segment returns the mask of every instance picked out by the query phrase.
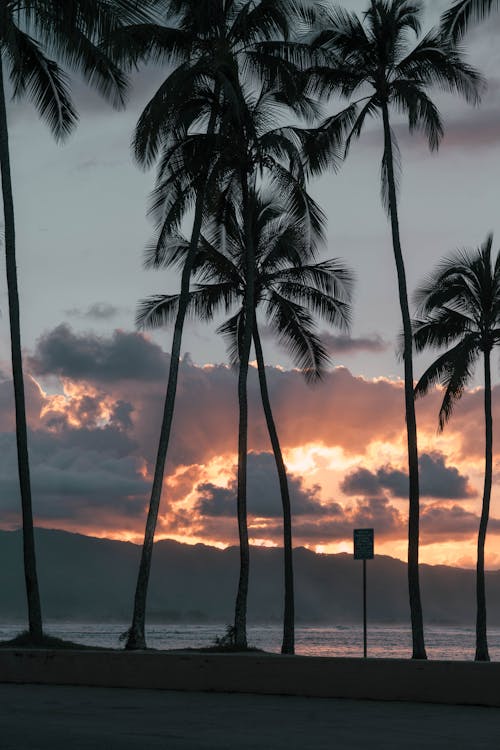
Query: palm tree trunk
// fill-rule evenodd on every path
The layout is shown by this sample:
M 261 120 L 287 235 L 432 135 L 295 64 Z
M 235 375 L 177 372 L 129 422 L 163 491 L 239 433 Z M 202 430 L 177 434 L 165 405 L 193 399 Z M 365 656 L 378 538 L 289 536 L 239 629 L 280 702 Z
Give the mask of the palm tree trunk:
M 477 549 L 477 565 L 476 588 L 477 607 L 476 630 L 476 648 L 475 661 L 490 661 L 487 640 L 487 627 L 486 604 L 484 558 L 485 543 L 489 514 L 492 479 L 492 449 L 493 431 L 492 420 L 490 352 L 487 348 L 484 353 L 484 374 L 485 380 L 484 401 L 485 423 L 485 471 L 482 510 L 479 529 Z
M 409 519 L 408 542 L 408 579 L 413 648 L 412 659 L 426 659 L 419 579 L 419 478 L 417 434 L 414 393 L 412 352 L 412 331 L 408 300 L 405 270 L 400 238 L 392 142 L 388 108 L 387 103 L 383 103 L 382 108 L 384 131 L 384 144 L 387 166 L 390 214 L 394 254 L 397 272 L 399 295 L 403 326 L 404 342 L 404 368 L 405 408 L 407 431 L 407 441 L 409 476 Z
M 20 486 L 22 513 L 24 565 L 28 610 L 29 630 L 32 641 L 39 642 L 43 639 L 42 617 L 36 563 L 28 448 L 24 385 L 21 348 L 19 304 L 17 276 L 14 209 L 10 165 L 8 127 L 2 63 L 0 55 L 0 159 L 5 230 L 5 249 L 11 343 L 11 353 L 15 404 L 18 471 Z
M 284 579 L 285 589 L 283 635 L 281 654 L 294 654 L 294 589 L 292 535 L 291 507 L 286 470 L 282 455 L 280 444 L 272 412 L 267 385 L 262 347 L 256 321 L 255 320 L 253 338 L 255 347 L 262 402 L 269 434 L 276 464 L 279 481 L 283 512 L 284 556 Z
M 190 245 L 182 273 L 179 306 L 175 323 L 169 369 L 169 374 L 153 482 L 135 593 L 132 623 L 127 634 L 126 649 L 133 650 L 146 648 L 145 627 L 147 593 L 150 576 L 154 537 L 160 505 L 166 459 L 169 443 L 174 411 L 183 329 L 189 298 L 191 274 L 198 247 L 202 224 L 208 174 L 208 166 L 201 182 L 204 186 L 197 196 Z M 214 106 L 207 129 L 207 135 L 214 135 L 217 118 L 217 112 Z M 216 92 L 216 102 L 218 99 L 218 92 Z
M 246 254 L 245 321 L 240 359 L 238 382 L 239 419 L 238 442 L 237 512 L 240 556 L 240 572 L 235 606 L 234 635 L 235 645 L 242 649 L 247 649 L 247 633 L 246 628 L 249 573 L 249 543 L 247 517 L 247 463 L 248 441 L 248 410 L 247 383 L 255 310 L 254 311 L 255 263 L 249 197 L 248 176 L 245 170 L 242 174 L 242 196 Z

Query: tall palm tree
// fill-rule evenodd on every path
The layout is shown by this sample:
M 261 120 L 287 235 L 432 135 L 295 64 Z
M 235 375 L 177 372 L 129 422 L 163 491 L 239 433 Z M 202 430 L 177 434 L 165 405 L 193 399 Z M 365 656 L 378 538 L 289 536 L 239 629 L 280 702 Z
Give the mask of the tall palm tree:
M 419 486 L 417 436 L 413 388 L 412 335 L 404 260 L 401 243 L 398 212 L 398 182 L 399 150 L 389 115 L 393 109 L 408 118 L 410 132 L 422 131 L 432 151 L 437 149 L 443 134 L 443 125 L 438 111 L 427 92 L 432 86 L 460 94 L 473 103 L 478 101 L 481 79 L 478 73 L 464 62 L 458 50 L 437 31 L 431 31 L 412 47 L 410 35 L 419 35 L 421 27 L 422 3 L 417 0 L 373 0 L 362 17 L 342 9 L 326 9 L 313 45 L 327 58 L 310 71 L 310 88 L 322 95 L 340 94 L 349 99 L 359 92 L 366 93 L 350 105 L 356 112 L 355 122 L 346 140 L 346 155 L 353 140 L 361 135 L 367 117 L 382 118 L 384 144 L 381 170 L 383 203 L 390 219 L 404 337 L 404 356 L 405 404 L 409 474 L 409 519 L 408 576 L 414 658 L 426 659 L 419 580 Z M 338 127 L 338 116 L 325 120 L 318 131 L 319 145 L 325 152 L 318 168 L 323 169 L 328 149 L 323 143 L 330 130 Z
M 69 93 L 68 80 L 56 60 L 82 73 L 85 79 L 116 106 L 123 106 L 127 80 L 99 46 L 103 36 L 115 28 L 123 19 L 132 21 L 144 16 L 130 0 L 79 0 L 69 3 L 64 0 L 5 0 L 0 10 L 0 161 L 5 232 L 5 249 L 16 422 L 16 436 L 22 513 L 24 564 L 28 606 L 29 631 L 33 640 L 40 641 L 43 635 L 41 607 L 36 566 L 24 385 L 21 347 L 14 208 L 10 160 L 5 75 L 9 75 L 15 98 L 28 97 L 57 140 L 63 140 L 77 124 L 77 114 Z
M 500 0 L 457 0 L 448 10 L 444 12 L 441 19 L 441 23 L 444 33 L 449 36 L 455 41 L 460 40 L 468 29 L 470 23 L 483 20 L 494 8 L 500 8 Z
M 493 433 L 491 395 L 491 370 L 490 357 L 492 349 L 500 343 L 500 253 L 492 266 L 491 252 L 493 239 L 491 234 L 481 247 L 473 251 L 463 251 L 445 260 L 417 291 L 415 297 L 418 307 L 419 318 L 413 322 L 414 345 L 418 352 L 427 348 L 446 349 L 426 370 L 416 385 L 415 392 L 417 396 L 425 395 L 431 387 L 439 382 L 444 388 L 444 395 L 439 414 L 439 429 L 443 430 L 453 411 L 454 406 L 472 377 L 475 363 L 482 355 L 484 370 L 485 459 L 484 486 L 478 540 L 476 594 L 477 600 L 476 637 L 476 660 L 489 661 L 487 640 L 484 551 L 489 512 L 492 480 L 492 449 Z
M 166 18 L 166 24 L 139 24 L 113 35 L 110 48 L 115 59 L 122 62 L 164 62 L 178 64 L 142 112 L 134 137 L 134 150 L 139 163 L 147 167 L 162 156 L 154 205 L 160 215 L 160 237 L 179 224 L 187 208 L 195 204 L 190 246 L 182 272 L 180 301 L 173 337 L 168 383 L 153 482 L 134 602 L 134 611 L 126 646 L 131 649 L 145 648 L 145 613 L 154 537 L 160 503 L 164 472 L 173 416 L 183 327 L 189 293 L 191 271 L 199 239 L 211 170 L 210 158 L 221 129 L 220 109 L 231 107 L 235 110 L 244 105 L 240 85 L 246 75 L 259 82 L 274 81 L 275 85 L 293 85 L 295 46 L 285 40 L 296 13 L 296 2 L 290 0 L 156 0 L 156 10 Z M 201 159 L 193 162 L 183 157 L 196 145 L 192 130 L 201 124 L 206 127 L 205 153 L 197 152 Z M 242 198 L 246 202 L 247 186 L 242 180 Z
M 252 233 L 255 250 L 255 270 L 254 309 L 264 308 L 265 317 L 274 333 L 309 380 L 320 378 L 328 356 L 315 332 L 316 325 L 314 313 L 344 330 L 348 327 L 350 316 L 349 300 L 352 280 L 347 270 L 337 261 L 315 262 L 315 248 L 309 241 L 304 223 L 289 213 L 285 204 L 258 191 L 251 194 L 253 224 Z M 241 212 L 232 210 L 226 217 L 225 227 L 212 221 L 201 239 L 194 270 L 199 283 L 190 295 L 188 314 L 209 321 L 218 310 L 228 313 L 236 304 L 239 309 L 217 330 L 226 337 L 231 364 L 238 367 L 241 360 L 241 341 L 245 323 L 246 275 L 246 247 Z M 263 408 L 277 468 L 283 511 L 284 565 L 285 596 L 282 653 L 294 653 L 294 598 L 292 544 L 292 515 L 286 470 L 270 401 L 258 324 L 254 317 L 253 336 Z M 171 323 L 175 318 L 179 303 L 179 295 L 158 295 L 145 300 L 139 305 L 137 319 L 139 327 L 154 328 Z M 182 263 L 188 248 L 188 242 L 181 237 L 158 253 L 149 253 L 146 264 L 157 268 Z
M 242 206 L 242 225 L 245 238 L 247 271 L 245 327 L 242 333 L 241 358 L 238 377 L 239 420 L 238 441 L 238 484 L 237 507 L 240 542 L 240 573 L 235 611 L 235 640 L 239 647 L 246 648 L 246 609 L 249 569 L 249 549 L 246 517 L 247 410 L 246 383 L 253 325 L 254 251 L 251 227 L 253 206 L 248 197 L 257 178 L 270 181 L 283 198 L 290 213 L 307 221 L 309 241 L 314 243 L 322 231 L 324 217 L 320 209 L 310 198 L 305 189 L 306 168 L 302 150 L 304 141 L 309 137 L 308 131 L 290 127 L 275 127 L 268 131 L 269 124 L 275 124 L 282 110 L 292 108 L 296 115 L 317 111 L 307 99 L 296 99 L 283 89 L 277 91 L 263 87 L 260 92 L 241 86 L 236 108 L 232 102 L 224 109 L 216 139 L 199 134 L 190 136 L 186 154 L 211 154 L 212 162 L 207 195 L 211 196 L 209 209 L 223 218 L 226 206 L 238 203 Z M 164 181 L 161 167 L 153 203 L 159 211 L 168 197 L 170 186 L 170 171 Z M 160 231 L 158 242 L 153 245 L 152 253 L 161 252 L 162 246 L 171 242 L 168 232 Z M 196 162 L 196 158 L 183 158 L 182 179 L 190 180 L 191 165 Z M 249 319 L 252 325 L 248 342 Z
M 221 184 L 222 208 L 238 203 L 241 207 L 241 229 L 245 252 L 243 257 L 245 269 L 244 314 L 238 333 L 239 352 L 238 385 L 239 419 L 238 446 L 237 514 L 240 544 L 240 573 L 235 608 L 234 633 L 236 645 L 243 649 L 247 646 L 246 623 L 249 576 L 249 545 L 247 521 L 247 477 L 248 421 L 247 384 L 250 354 L 255 325 L 256 253 L 254 229 L 257 206 L 252 196 L 255 191 L 258 177 L 273 182 L 294 216 L 306 218 L 310 240 L 315 242 L 315 235 L 322 232 L 323 214 L 305 191 L 305 170 L 301 150 L 303 134 L 291 128 L 277 128 L 263 133 L 262 128 L 275 121 L 283 93 L 264 88 L 256 98 L 246 93 L 245 104 L 240 110 L 238 122 L 228 129 L 228 137 L 222 150 L 225 173 Z M 301 110 L 304 102 L 299 101 L 297 109 Z

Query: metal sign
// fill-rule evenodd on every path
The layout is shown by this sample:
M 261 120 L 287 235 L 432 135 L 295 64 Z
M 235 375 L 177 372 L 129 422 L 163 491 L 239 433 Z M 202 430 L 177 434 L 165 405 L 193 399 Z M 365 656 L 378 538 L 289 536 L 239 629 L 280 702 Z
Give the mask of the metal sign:
M 374 558 L 374 528 L 365 528 L 363 529 L 356 529 L 353 531 L 354 551 L 354 560 L 362 560 L 363 564 L 363 655 L 367 659 L 367 620 L 366 593 L 367 589 L 366 578 L 366 560 Z
M 363 529 L 355 529 L 353 533 L 354 547 L 354 559 L 359 560 L 374 559 L 374 528 L 365 528 Z

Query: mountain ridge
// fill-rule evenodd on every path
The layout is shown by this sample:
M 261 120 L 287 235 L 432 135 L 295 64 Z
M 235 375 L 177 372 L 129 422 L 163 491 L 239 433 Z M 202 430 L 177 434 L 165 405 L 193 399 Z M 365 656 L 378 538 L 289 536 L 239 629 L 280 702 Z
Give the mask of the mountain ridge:
M 86 621 L 126 621 L 130 618 L 141 545 L 60 530 L 36 529 L 38 568 L 44 618 Z M 148 599 L 148 621 L 155 622 L 231 622 L 238 577 L 238 548 L 234 546 L 222 550 L 202 543 L 191 545 L 167 539 L 156 541 Z M 359 622 L 362 615 L 361 586 L 362 565 L 348 553 L 320 554 L 298 546 L 294 551 L 297 622 L 303 624 L 337 624 Z M 421 564 L 421 583 L 425 623 L 473 624 L 475 617 L 475 570 L 450 566 Z M 367 566 L 368 617 L 373 623 L 408 622 L 407 571 L 404 561 L 378 554 Z M 283 595 L 283 556 L 281 548 L 251 547 L 248 622 L 281 622 Z M 0 531 L 0 621 L 17 620 L 26 616 L 22 555 L 22 534 L 18 531 Z M 489 624 L 500 624 L 500 571 L 489 571 L 487 575 Z

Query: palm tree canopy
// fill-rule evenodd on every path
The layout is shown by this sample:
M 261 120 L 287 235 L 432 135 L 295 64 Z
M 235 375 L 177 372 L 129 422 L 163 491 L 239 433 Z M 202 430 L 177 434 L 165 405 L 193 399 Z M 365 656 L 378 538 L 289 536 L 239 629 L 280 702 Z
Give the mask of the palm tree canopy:
M 0 56 L 7 69 L 15 98 L 28 96 L 57 139 L 65 138 L 77 123 L 77 114 L 69 92 L 69 80 L 58 63 L 78 72 L 107 99 L 115 106 L 124 106 L 127 84 L 126 79 L 116 64 L 110 60 L 101 45 L 104 38 L 122 23 L 146 17 L 146 12 L 152 0 L 146 0 L 141 10 L 134 0 L 23 0 L 5 0 L 0 11 Z
M 224 207 L 241 201 L 241 175 L 244 170 L 254 182 L 257 178 L 271 186 L 283 199 L 287 211 L 303 221 L 309 243 L 313 244 L 322 240 L 325 216 L 318 204 L 310 197 L 305 187 L 307 175 L 312 171 L 311 163 L 303 148 L 310 138 L 312 130 L 279 125 L 279 118 L 290 111 L 289 103 L 283 100 L 281 92 L 263 89 L 259 92 L 241 85 L 238 103 L 224 101 L 219 104 L 218 133 L 191 132 L 178 140 L 175 132 L 165 144 L 159 164 L 156 185 L 151 198 L 150 213 L 156 221 L 157 235 L 148 250 L 149 255 L 163 257 L 169 238 L 178 228 L 187 209 L 193 205 L 202 180 L 207 183 L 206 194 L 214 199 L 207 202 L 207 212 L 224 211 Z M 337 132 L 337 164 L 340 159 L 341 139 L 351 121 L 345 116 L 345 129 Z M 210 164 L 208 176 L 205 171 L 207 160 Z
M 317 326 L 315 316 L 319 316 L 330 324 L 346 330 L 350 322 L 351 273 L 337 260 L 315 262 L 315 253 L 304 234 L 303 223 L 290 213 L 282 202 L 260 192 L 252 192 L 250 196 L 252 221 L 251 229 L 255 244 L 255 285 L 254 308 L 263 308 L 268 325 L 288 352 L 296 365 L 303 370 L 308 379 L 318 378 L 330 358 L 316 332 Z M 209 222 L 200 243 L 194 271 L 199 282 L 191 292 L 188 315 L 210 321 L 218 312 L 230 313 L 236 304 L 239 309 L 217 330 L 226 338 L 231 364 L 238 364 L 245 321 L 246 261 L 246 244 L 239 211 L 233 206 L 223 227 L 216 221 Z M 176 317 L 179 295 L 158 295 L 140 302 L 136 321 L 140 327 L 157 327 L 170 324 Z M 147 261 L 156 268 L 182 263 L 190 244 L 179 234 L 161 257 L 150 256 Z
M 444 33 L 455 41 L 460 40 L 463 36 L 472 22 L 477 21 L 481 21 L 494 9 L 500 8 L 500 0 L 457 0 L 448 10 L 443 13 L 441 20 L 441 25 Z
M 413 321 L 413 337 L 416 350 L 447 348 L 424 373 L 415 387 L 416 396 L 424 395 L 435 384 L 440 383 L 445 390 L 439 417 L 439 426 L 441 430 L 450 417 L 455 403 L 461 396 L 473 373 L 473 367 L 482 352 L 490 352 L 500 341 L 500 253 L 493 264 L 491 254 L 493 239 L 491 234 L 482 246 L 474 251 L 462 251 L 445 260 L 416 292 L 415 297 L 419 317 Z
M 358 96 L 350 107 L 355 111 L 354 123 L 346 139 L 345 154 L 349 149 L 352 139 L 360 136 L 367 117 L 380 117 L 382 106 L 391 107 L 407 119 L 410 132 L 419 131 L 424 134 L 431 150 L 438 149 L 444 131 L 441 116 L 427 90 L 432 87 L 462 95 L 469 103 L 478 104 L 483 81 L 479 73 L 465 62 L 459 50 L 436 29 L 420 38 L 423 4 L 418 0 L 374 0 L 362 17 L 341 8 L 324 7 L 317 31 L 313 39 L 313 45 L 323 57 L 308 71 L 310 91 L 322 97 L 340 95 L 348 99 Z M 323 135 L 339 127 L 342 120 L 337 116 L 325 119 L 318 132 Z M 382 162 L 382 197 L 387 207 L 387 163 Z M 394 133 L 392 133 L 394 152 L 398 153 Z M 328 160 L 326 153 L 323 163 L 319 162 L 319 172 Z M 319 141 L 313 148 L 325 148 Z M 416 37 L 416 44 L 412 43 L 412 37 Z
M 222 96 L 229 101 L 239 102 L 239 78 L 282 89 L 299 94 L 296 65 L 305 61 L 308 50 L 307 45 L 289 41 L 289 31 L 294 20 L 308 17 L 297 0 L 187 0 L 156 0 L 155 11 L 164 23 L 135 24 L 116 31 L 111 37 L 109 52 L 119 64 L 137 66 L 140 62 L 161 65 L 175 63 L 175 69 L 165 80 L 142 112 L 134 135 L 133 146 L 137 162 L 146 167 L 152 166 L 163 149 L 173 130 L 177 128 L 187 132 L 192 125 L 207 120 L 211 98 L 202 94 L 214 89 L 214 81 L 222 90 Z M 185 107 L 187 91 L 199 90 L 200 97 L 191 99 L 189 108 Z

